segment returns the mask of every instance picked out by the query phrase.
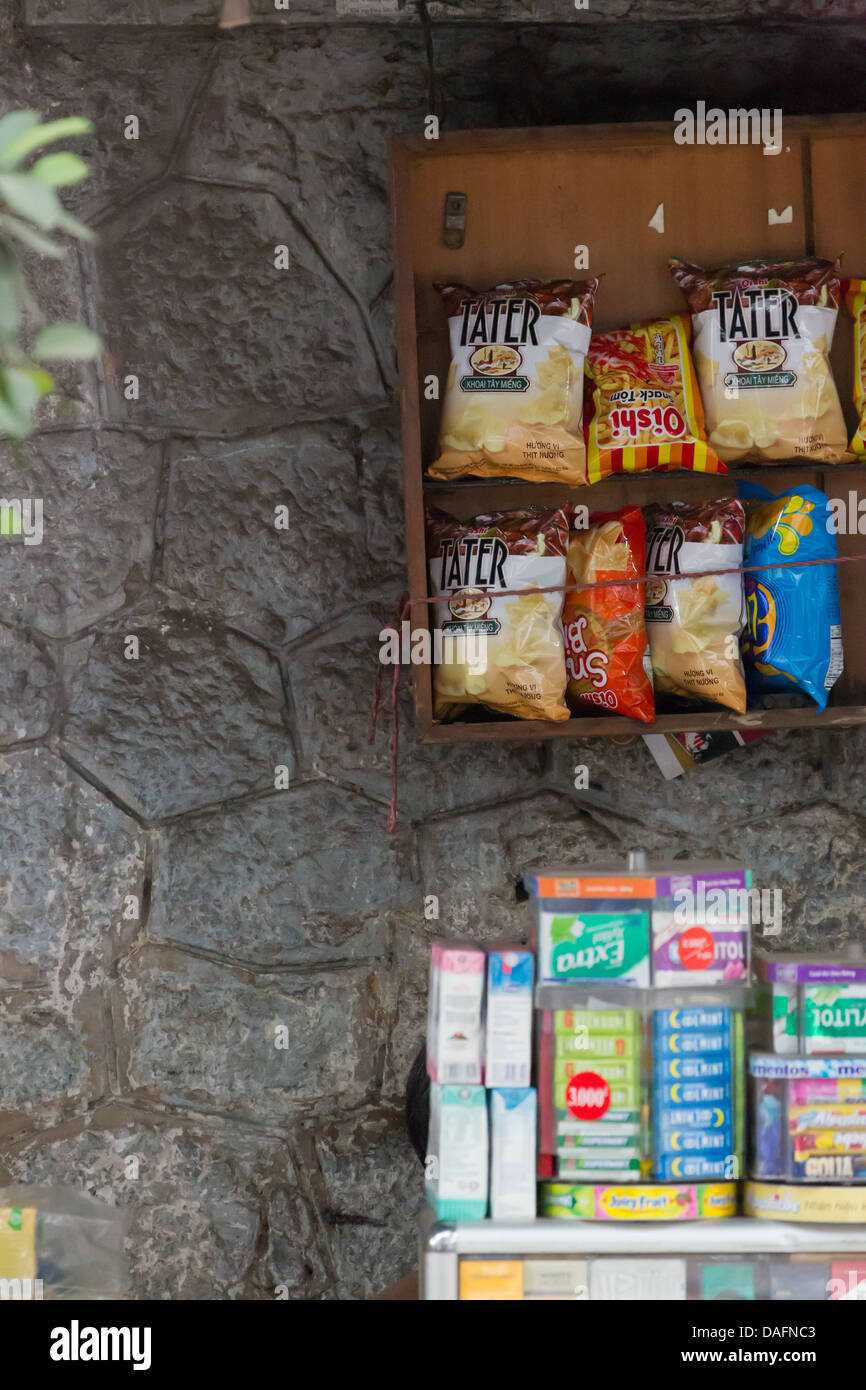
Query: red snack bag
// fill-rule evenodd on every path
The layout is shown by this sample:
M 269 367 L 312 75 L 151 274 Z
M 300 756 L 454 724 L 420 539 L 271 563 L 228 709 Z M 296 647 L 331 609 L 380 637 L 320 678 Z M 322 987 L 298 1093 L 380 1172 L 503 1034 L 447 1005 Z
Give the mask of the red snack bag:
M 654 716 L 653 686 L 648 671 L 643 585 L 634 583 L 596 589 L 572 589 L 566 594 L 563 617 L 566 652 L 566 701 L 573 712 L 612 712 L 652 723 Z M 646 528 L 641 509 L 629 506 L 617 512 L 594 515 L 588 528 L 571 532 L 567 558 L 568 584 L 592 584 L 604 581 L 638 579 L 644 577 Z

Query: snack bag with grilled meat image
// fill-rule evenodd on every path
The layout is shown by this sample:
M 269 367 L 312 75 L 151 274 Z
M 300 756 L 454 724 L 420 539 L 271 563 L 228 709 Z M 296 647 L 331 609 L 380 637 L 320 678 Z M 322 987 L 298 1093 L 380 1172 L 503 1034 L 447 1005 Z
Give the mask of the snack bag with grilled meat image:
M 669 263 L 674 279 L 686 294 L 692 314 L 695 364 L 699 379 L 710 443 L 724 463 L 775 463 L 801 458 L 827 463 L 850 462 L 845 423 L 829 359 L 841 296 L 839 263 L 813 257 L 787 263 L 762 260 L 710 270 L 674 258 Z
M 582 281 L 514 281 L 480 292 L 460 284 L 438 285 L 448 318 L 451 358 L 444 399 L 437 458 L 429 469 L 430 477 L 448 481 L 465 476 L 520 478 L 527 481 L 553 481 L 575 485 L 587 483 L 583 420 L 584 364 L 589 341 L 598 279 Z
M 744 504 L 737 498 L 727 498 L 694 503 L 655 504 L 645 509 L 647 529 L 647 574 L 645 615 L 656 693 L 719 704 L 741 713 L 746 710 L 746 688 L 738 644 L 745 618 L 742 565 L 745 524 Z

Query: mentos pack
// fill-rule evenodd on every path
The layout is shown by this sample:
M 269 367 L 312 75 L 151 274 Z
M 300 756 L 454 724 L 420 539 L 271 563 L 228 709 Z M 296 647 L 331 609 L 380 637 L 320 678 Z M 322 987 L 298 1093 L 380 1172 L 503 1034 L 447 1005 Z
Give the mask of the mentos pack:
M 844 669 L 836 563 L 813 564 L 806 568 L 773 568 L 797 561 L 836 561 L 837 547 L 826 494 L 807 484 L 799 485 L 795 490 L 776 495 L 756 483 L 742 483 L 739 490 L 747 505 L 747 524 L 743 566 L 769 566 L 744 576 L 748 623 L 743 641 L 743 658 L 749 692 L 752 696 L 801 688 L 823 709 L 829 692 Z

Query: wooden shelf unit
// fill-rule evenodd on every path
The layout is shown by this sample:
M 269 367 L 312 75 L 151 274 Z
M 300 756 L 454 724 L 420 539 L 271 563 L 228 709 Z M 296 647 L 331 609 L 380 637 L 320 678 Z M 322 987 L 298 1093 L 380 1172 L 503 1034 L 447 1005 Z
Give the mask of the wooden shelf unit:
M 846 272 L 866 276 L 866 115 L 787 119 L 780 154 L 766 154 L 759 145 L 676 145 L 671 123 L 461 132 L 437 139 L 400 139 L 392 146 L 392 191 L 409 588 L 411 597 L 428 594 L 424 525 L 425 498 L 461 518 L 503 508 L 581 502 L 596 510 L 661 500 L 730 495 L 738 478 L 750 477 L 774 490 L 809 481 L 832 497 L 866 499 L 866 466 L 797 464 L 744 469 L 714 478 L 686 471 L 615 477 L 589 488 L 483 480 L 441 484 L 423 476 L 434 455 L 442 401 L 425 400 L 422 382 L 432 373 L 444 384 L 449 358 L 446 320 L 434 281 L 458 281 L 480 289 L 518 277 L 549 279 L 603 274 L 594 327 L 601 332 L 650 315 L 685 310 L 685 299 L 669 275 L 667 257 L 677 255 L 710 267 L 760 257 L 786 258 L 843 253 Z M 619 716 L 576 716 L 566 722 L 509 720 L 439 723 L 432 718 L 432 668 L 413 666 L 416 731 L 423 742 L 515 741 L 680 731 L 852 726 L 866 721 L 866 560 L 838 566 L 845 668 L 822 714 L 813 707 L 755 710 L 739 715 L 711 705 L 693 714 L 663 714 L 650 725 Z M 835 378 L 852 433 L 852 322 L 843 309 L 839 316 L 832 357 Z M 452 192 L 467 196 L 463 246 L 452 250 L 444 241 L 445 199 Z M 866 503 L 862 534 L 839 534 L 839 555 L 866 554 Z M 589 247 L 589 270 L 573 271 L 574 247 Z M 416 603 L 410 615 L 413 627 L 429 623 L 428 605 Z M 664 234 L 647 225 L 661 202 L 664 206 Z

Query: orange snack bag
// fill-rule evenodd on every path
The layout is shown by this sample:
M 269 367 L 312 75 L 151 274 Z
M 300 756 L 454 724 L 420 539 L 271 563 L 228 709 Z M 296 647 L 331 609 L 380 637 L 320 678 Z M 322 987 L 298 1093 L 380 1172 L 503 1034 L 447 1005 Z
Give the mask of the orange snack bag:
M 644 617 L 644 587 L 638 583 L 606 588 L 568 590 L 563 613 L 567 675 L 566 700 L 573 713 L 609 711 L 651 723 L 655 717 Z M 567 558 L 568 584 L 590 584 L 612 580 L 641 579 L 645 573 L 646 526 L 640 508 L 628 507 L 617 512 L 594 515 L 588 528 L 571 532 Z
M 707 441 L 702 404 L 689 347 L 691 334 L 690 321 L 684 314 L 635 323 L 626 328 L 592 337 L 585 368 L 591 391 L 587 390 L 587 481 L 594 483 L 614 473 L 684 468 L 710 473 L 728 472 Z

